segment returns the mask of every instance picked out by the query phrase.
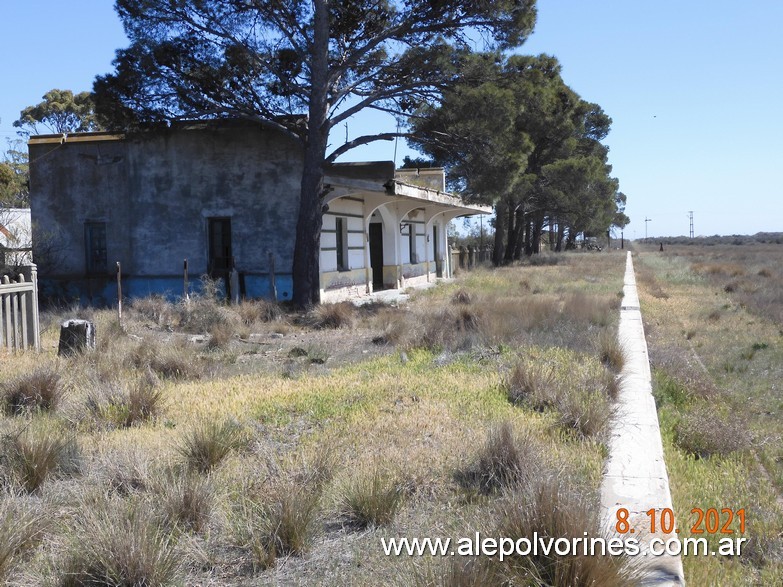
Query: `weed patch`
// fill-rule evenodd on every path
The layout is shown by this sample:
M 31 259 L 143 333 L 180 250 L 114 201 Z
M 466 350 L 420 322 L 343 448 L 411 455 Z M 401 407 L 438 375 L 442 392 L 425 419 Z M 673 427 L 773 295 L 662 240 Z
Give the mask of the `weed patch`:
M 203 420 L 193 426 L 185 432 L 176 447 L 177 452 L 183 457 L 186 465 L 189 469 L 204 473 L 208 472 L 216 466 L 231 452 L 242 448 L 247 445 L 247 438 L 241 426 L 233 420 L 225 420 L 221 422 L 210 420 Z
M 320 492 L 306 486 L 286 485 L 265 495 L 258 495 L 256 491 L 243 491 L 234 509 L 233 524 L 236 539 L 240 546 L 252 553 L 255 567 L 263 569 L 273 566 L 279 557 L 301 555 L 306 552 L 312 540 L 315 529 L 314 525 L 318 511 Z
M 709 403 L 699 402 L 684 412 L 675 427 L 675 442 L 684 451 L 699 458 L 709 458 L 713 456 L 726 456 L 732 453 L 750 449 L 751 439 L 747 431 L 746 424 L 735 412 L 729 415 L 724 414 Z
M 61 402 L 63 391 L 60 374 L 54 369 L 49 367 L 36 368 L 32 373 L 20 375 L 8 382 L 3 384 L 0 392 L 6 413 L 17 415 L 25 411 L 33 411 L 50 412 L 55 410 Z
M 377 468 L 369 472 L 356 476 L 343 487 L 340 493 L 339 513 L 342 520 L 351 528 L 360 529 L 385 525 L 391 522 L 401 505 L 404 496 L 401 483 Z
M 7 494 L 0 496 L 0 581 L 6 582 L 12 570 L 18 567 L 25 557 L 42 539 L 49 525 L 44 514 L 39 512 L 31 505 L 26 504 L 20 499 L 14 496 Z
M 8 434 L 1 439 L 0 454 L 0 464 L 6 476 L 18 484 L 29 493 L 37 491 L 50 476 L 57 475 L 65 475 L 74 473 L 78 470 L 79 456 L 79 449 L 74 437 L 57 429 L 49 422 L 42 422 Z
M 138 506 L 112 503 L 99 505 L 89 508 L 79 520 L 73 540 L 69 545 L 62 564 L 58 587 L 99 587 L 132 586 L 164 587 L 181 582 L 179 555 L 176 551 L 174 538 Z
M 470 491 L 477 491 L 483 494 L 488 494 L 522 485 L 531 477 L 540 472 L 543 462 L 541 458 L 542 448 L 530 435 L 518 436 L 508 421 L 490 430 L 484 445 L 468 465 L 455 473 L 456 480 L 464 488 Z

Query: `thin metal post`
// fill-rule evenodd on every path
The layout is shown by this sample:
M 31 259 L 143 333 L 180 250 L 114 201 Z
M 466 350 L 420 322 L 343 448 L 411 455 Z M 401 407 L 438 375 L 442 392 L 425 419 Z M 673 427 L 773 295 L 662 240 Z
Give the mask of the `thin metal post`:
M 121 326 L 122 323 L 122 286 L 121 282 L 122 276 L 121 268 L 121 264 L 118 260 L 116 263 L 117 273 L 117 285 L 118 307 L 118 319 Z

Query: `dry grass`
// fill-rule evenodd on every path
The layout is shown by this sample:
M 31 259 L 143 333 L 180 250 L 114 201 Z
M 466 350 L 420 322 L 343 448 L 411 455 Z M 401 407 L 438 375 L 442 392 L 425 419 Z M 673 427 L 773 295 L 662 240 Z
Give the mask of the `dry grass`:
M 516 364 L 511 372 L 505 379 L 504 384 L 509 401 L 517 405 L 526 404 L 531 406 L 535 409 L 543 410 L 556 404 L 559 393 L 556 380 L 555 366 L 541 361 L 521 360 Z
M 401 505 L 404 496 L 402 484 L 392 476 L 377 468 L 356 475 L 340 490 L 339 505 L 339 515 L 341 519 L 348 527 L 356 529 L 365 529 L 389 524 L 394 518 Z
M 163 344 L 156 341 L 145 340 L 137 344 L 129 353 L 129 361 L 136 369 L 143 370 L 147 369 L 166 379 L 197 379 L 203 376 L 205 372 L 205 366 L 202 360 L 196 356 L 194 351 L 182 342 L 171 344 Z
M 735 413 L 728 414 L 723 413 L 712 404 L 702 401 L 696 403 L 683 412 L 680 420 L 675 427 L 675 442 L 684 451 L 699 458 L 708 458 L 714 456 L 726 456 L 734 452 L 747 451 L 751 444 L 751 438 L 747 430 L 747 424 L 742 417 Z
M 778 269 L 783 250 L 779 245 L 748 244 L 742 247 L 727 245 L 669 247 L 666 255 L 642 253 L 637 259 L 663 283 L 670 295 L 666 300 L 657 299 L 642 288 L 639 293 L 647 321 L 657 326 L 648 335 L 648 343 L 655 370 L 654 385 L 676 517 L 684 520 L 695 503 L 717 503 L 753 511 L 757 523 L 745 530 L 750 546 L 740 557 L 713 560 L 706 557 L 684 557 L 685 579 L 690 584 L 779 584 L 783 579 L 783 552 L 779 535 L 783 522 L 783 454 L 779 441 L 783 433 L 778 416 L 780 400 L 775 393 L 781 377 L 780 332 L 783 315 Z M 737 282 L 732 293 L 723 289 L 731 282 Z M 681 536 L 689 537 L 687 528 Z
M 94 312 L 100 340 L 96 352 L 68 360 L 60 371 L 67 393 L 52 419 L 78 438 L 84 455 L 81 476 L 52 473 L 30 499 L 40 500 L 42 511 L 58 520 L 12 578 L 15 584 L 80 585 L 183 584 L 223 586 L 241 584 L 391 584 L 407 570 L 405 560 L 380 555 L 379 535 L 464 535 L 490 524 L 503 494 L 525 485 L 527 478 L 555 466 L 585 487 L 598 487 L 603 451 L 596 443 L 575 442 L 562 431 L 556 404 L 541 414 L 508 402 L 500 388 L 503 375 L 521 354 L 557 364 L 558 379 L 571 366 L 604 372 L 592 347 L 619 285 L 602 280 L 604 276 L 620 279 L 622 264 L 601 255 L 559 264 L 476 272 L 455 286 L 436 287 L 398 309 L 379 304 L 347 309 L 349 328 L 317 327 L 278 316 L 279 307 L 260 302 L 231 307 L 208 295 L 196 296 L 187 304 L 155 299 L 127 312 L 120 331 L 106 312 Z M 435 570 L 431 578 L 443 584 L 491 584 L 508 571 L 479 562 Z M 131 392 L 140 380 L 165 399 L 164 410 L 131 409 Z M 329 355 L 328 364 L 313 366 L 304 358 L 296 380 L 279 375 L 292 348 L 306 349 L 308 357 Z M 35 365 L 24 356 L 7 363 L 0 359 L 4 382 Z M 232 332 L 230 340 L 211 351 L 205 324 Z M 373 359 L 347 365 L 340 358 L 349 337 L 355 362 L 369 352 Z M 390 332 L 399 348 L 377 348 L 370 339 Z M 56 332 L 47 333 L 44 354 L 50 354 Z M 6 418 L 2 425 L 16 429 L 23 418 Z M 496 425 L 509 420 L 512 440 Z M 406 584 L 429 579 L 406 575 Z M 455 471 L 461 471 L 463 488 L 455 480 Z
M 292 485 L 285 485 L 260 496 L 257 491 L 245 490 L 239 497 L 233 513 L 233 524 L 235 537 L 238 544 L 252 554 L 254 566 L 260 569 L 266 569 L 274 565 L 279 557 L 302 555 L 306 552 L 313 538 L 320 497 L 320 492 L 308 486 Z
M 455 474 L 455 478 L 465 489 L 487 494 L 518 487 L 540 472 L 543 462 L 541 456 L 542 448 L 530 435 L 518 436 L 509 422 L 505 422 L 495 428 L 491 429 L 483 447 L 479 451 L 472 462 Z
M 539 356 L 525 358 L 517 362 L 503 383 L 506 396 L 512 403 L 538 411 L 554 411 L 561 427 L 583 439 L 591 438 L 601 441 L 605 440 L 614 410 L 612 403 L 619 393 L 619 382 L 611 373 L 583 359 L 555 354 L 548 361 Z
M 232 307 L 245 325 L 250 326 L 260 323 L 265 323 L 277 321 L 282 321 L 285 317 L 285 313 L 279 304 L 265 300 L 254 300 L 250 301 L 243 301 L 240 305 Z
M 25 411 L 33 411 L 50 412 L 56 410 L 60 403 L 64 392 L 61 382 L 61 376 L 56 369 L 49 367 L 39 367 L 30 373 L 17 376 L 7 383 L 2 384 L 0 394 L 7 413 L 18 415 Z
M 131 586 L 167 587 L 181 582 L 180 559 L 174 538 L 162 528 L 154 518 L 137 506 L 111 502 L 95 505 L 85 509 L 77 524 L 61 565 L 57 585 L 61 587 L 102 587 Z
M 0 465 L 5 476 L 29 493 L 39 490 L 46 480 L 55 475 L 65 475 L 72 474 L 78 470 L 79 458 L 79 448 L 73 435 L 60 430 L 50 422 L 38 422 L 6 434 L 0 441 Z
M 49 523 L 45 515 L 32 504 L 26 503 L 16 496 L 9 494 L 0 495 L 0 579 L 4 584 L 11 572 L 23 562 L 27 554 L 40 542 L 48 528 Z
M 88 412 L 96 422 L 116 427 L 125 428 L 143 424 L 152 420 L 160 414 L 163 402 L 163 392 L 155 378 L 146 374 L 135 380 L 119 379 L 108 381 L 95 380 L 87 395 L 86 406 Z
M 595 500 L 574 489 L 557 476 L 544 474 L 531 481 L 527 487 L 511 496 L 500 509 L 497 535 L 515 540 L 524 538 L 534 542 L 536 536 L 568 539 L 583 538 L 585 532 L 591 537 L 601 536 L 598 514 L 599 508 Z M 551 553 L 525 556 L 514 555 L 504 560 L 507 579 L 511 585 L 523 580 L 525 584 L 540 586 L 559 585 L 574 587 L 590 587 L 598 585 L 605 587 L 636 586 L 637 580 L 629 569 L 629 560 L 610 556 L 590 556 L 579 554 L 567 556 L 561 556 Z
M 229 322 L 224 322 L 213 325 L 209 332 L 209 339 L 206 347 L 211 350 L 224 349 L 228 347 L 236 334 L 235 328 Z
M 247 445 L 248 440 L 240 424 L 233 420 L 201 420 L 184 433 L 176 447 L 177 452 L 181 455 L 187 467 L 192 470 L 204 473 L 208 472 L 214 468 L 232 452 L 240 449 Z
M 156 497 L 155 502 L 160 515 L 163 527 L 173 531 L 192 532 L 199 533 L 205 530 L 211 516 L 215 501 L 213 484 L 211 480 L 202 476 L 187 473 L 181 474 L 173 471 L 169 471 L 157 477 L 153 484 L 153 491 Z
M 318 329 L 327 329 L 350 328 L 354 326 L 359 311 L 355 305 L 350 302 L 341 302 L 337 303 L 332 303 L 322 304 L 314 308 L 304 317 L 303 322 L 307 326 Z
M 596 345 L 600 361 L 615 373 L 619 373 L 625 364 L 625 352 L 623 346 L 619 341 L 615 332 L 607 329 L 602 331 L 598 337 Z
M 421 570 L 417 569 L 413 575 L 412 581 L 406 576 L 406 585 L 411 584 L 417 587 L 483 587 L 493 585 L 504 585 L 504 579 L 503 574 L 496 564 L 486 558 L 479 558 L 453 557 L 445 564 L 438 566 L 430 565 Z

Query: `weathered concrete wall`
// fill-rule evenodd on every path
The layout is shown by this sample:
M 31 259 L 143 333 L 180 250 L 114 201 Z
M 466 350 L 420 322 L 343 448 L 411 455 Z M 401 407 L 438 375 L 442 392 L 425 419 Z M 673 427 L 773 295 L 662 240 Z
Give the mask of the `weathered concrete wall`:
M 32 221 L 61 242 L 62 263 L 54 274 L 41 276 L 73 280 L 83 287 L 86 270 L 84 226 L 86 222 L 106 222 L 107 254 L 110 278 L 116 261 L 121 261 L 128 282 L 127 295 L 145 295 L 152 292 L 182 293 L 182 261 L 187 257 L 192 282 L 208 270 L 208 217 L 223 217 L 231 219 L 232 249 L 238 271 L 244 273 L 248 296 L 268 295 L 269 252 L 274 253 L 280 298 L 290 297 L 290 283 L 302 164 L 301 148 L 295 141 L 256 125 L 236 122 L 219 122 L 140 134 L 120 140 L 70 139 L 61 144 L 30 144 Z M 109 287 L 104 295 L 111 296 L 112 279 L 91 278 L 93 290 Z
M 395 178 L 409 184 L 445 192 L 445 172 L 443 168 L 422 168 L 420 169 L 401 169 L 395 171 Z

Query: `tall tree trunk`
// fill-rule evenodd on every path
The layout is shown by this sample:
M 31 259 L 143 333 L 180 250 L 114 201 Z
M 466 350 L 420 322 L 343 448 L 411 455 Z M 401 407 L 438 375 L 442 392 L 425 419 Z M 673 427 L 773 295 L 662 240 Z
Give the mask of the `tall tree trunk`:
M 525 223 L 525 253 L 528 257 L 533 254 L 532 231 L 532 220 L 530 215 L 527 215 Z
M 557 224 L 557 220 L 550 215 L 548 223 L 549 228 L 548 233 L 548 245 L 550 251 L 554 251 L 557 245 L 556 238 L 555 225 Z
M 543 214 L 535 216 L 533 223 L 533 231 L 531 239 L 531 246 L 533 254 L 536 254 L 540 252 L 540 248 L 541 238 L 543 227 L 544 221 Z
M 503 201 L 502 199 L 495 203 L 495 227 L 494 246 L 492 254 L 492 261 L 494 266 L 500 266 L 503 261 L 506 218 L 504 212 Z
M 524 208 L 521 204 L 516 211 L 516 227 L 517 235 L 515 241 L 515 245 L 513 257 L 514 260 L 520 260 L 524 248 L 524 232 L 526 224 L 525 220 L 526 216 Z
M 565 224 L 561 222 L 558 223 L 557 238 L 556 246 L 555 250 L 560 253 L 563 249 L 563 245 L 565 230 Z
M 508 235 L 507 244 L 504 256 L 504 262 L 512 262 L 517 239 L 519 235 L 519 231 L 516 222 L 516 202 L 510 197 L 507 202 L 508 228 Z
M 323 184 L 324 172 L 323 165 L 327 146 L 329 129 L 328 118 L 328 95 L 327 91 L 329 26 L 327 4 L 325 0 L 314 0 L 314 32 L 312 49 L 311 84 L 307 137 L 305 148 L 292 272 L 293 282 L 293 302 L 297 307 L 304 308 L 320 303 L 320 241 L 323 212 Z

